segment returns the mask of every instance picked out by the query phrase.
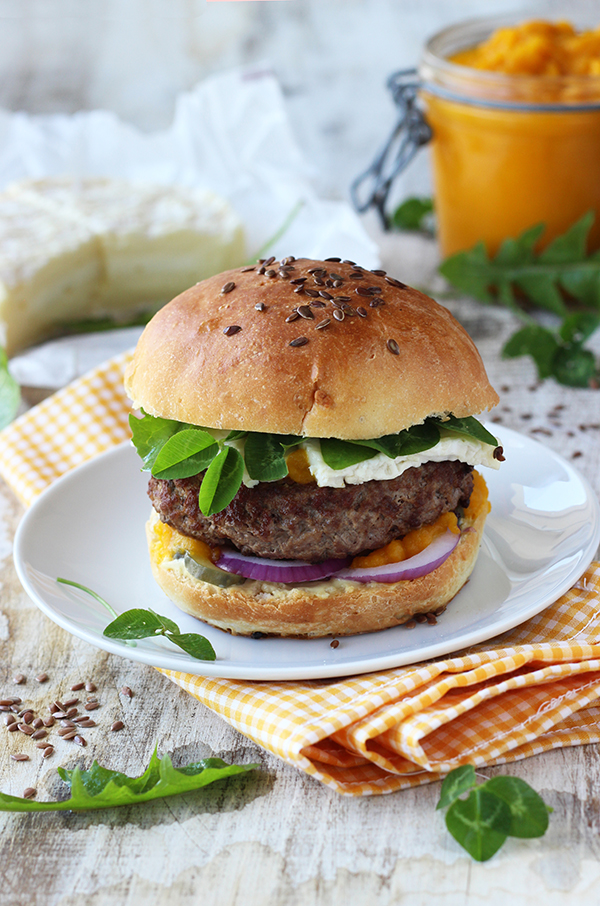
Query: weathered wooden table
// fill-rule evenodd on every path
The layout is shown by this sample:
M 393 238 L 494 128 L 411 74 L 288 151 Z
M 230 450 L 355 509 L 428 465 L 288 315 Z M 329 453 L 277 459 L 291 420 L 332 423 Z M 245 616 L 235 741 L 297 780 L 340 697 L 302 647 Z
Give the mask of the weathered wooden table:
M 105 906 L 113 903 L 250 906 L 410 904 L 473 904 L 599 902 L 600 870 L 600 759 L 597 746 L 560 750 L 501 769 L 525 779 L 555 808 L 546 837 L 531 841 L 510 840 L 488 864 L 475 864 L 447 834 L 441 813 L 435 811 L 439 783 L 387 796 L 358 799 L 340 796 L 256 747 L 155 670 L 100 651 L 66 633 L 43 616 L 22 591 L 12 566 L 11 541 L 23 510 L 8 488 L 1 486 L 0 697 L 18 695 L 44 712 L 50 700 L 74 697 L 70 686 L 86 679 L 95 682 L 100 706 L 93 714 L 99 726 L 86 732 L 88 746 L 83 750 L 62 739 L 49 760 L 0 725 L 0 790 L 20 796 L 26 787 L 36 787 L 39 799 L 57 798 L 62 787 L 55 767 L 90 763 L 95 756 L 104 765 L 133 774 L 142 772 L 156 743 L 179 763 L 214 755 L 236 762 L 260 762 L 261 770 L 190 794 L 131 807 L 88 813 L 0 814 L 0 905 Z M 502 396 L 496 421 L 543 441 L 575 464 L 600 494 L 600 396 L 598 391 L 569 389 L 548 381 L 539 385 L 529 360 L 500 361 L 499 350 L 516 325 L 508 313 L 462 300 L 446 300 L 479 344 L 492 381 Z M 405 237 L 381 243 L 384 266 L 403 281 L 430 282 L 436 260 L 433 245 Z M 9 756 L 24 749 L 32 755 L 29 761 L 16 762 Z M 109 728 L 117 718 L 126 724 L 118 733 Z M 134 691 L 131 699 L 119 692 L 125 684 Z M 20 686 L 12 682 L 17 672 L 27 677 Z M 48 682 L 35 681 L 45 671 Z

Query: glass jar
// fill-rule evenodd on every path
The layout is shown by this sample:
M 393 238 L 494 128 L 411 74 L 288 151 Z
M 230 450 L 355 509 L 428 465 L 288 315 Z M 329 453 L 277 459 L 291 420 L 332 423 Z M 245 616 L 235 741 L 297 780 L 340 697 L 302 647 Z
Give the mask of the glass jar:
M 590 248 L 600 248 L 600 76 L 539 76 L 509 75 L 457 65 L 448 59 L 461 51 L 478 45 L 499 27 L 514 25 L 514 21 L 496 17 L 464 22 L 439 32 L 427 42 L 418 70 L 419 95 L 432 135 L 431 147 L 435 201 L 439 239 L 443 255 L 449 255 L 483 240 L 489 252 L 494 253 L 504 238 L 514 237 L 532 225 L 545 222 L 544 244 L 560 234 L 591 208 L 597 213 L 590 237 Z

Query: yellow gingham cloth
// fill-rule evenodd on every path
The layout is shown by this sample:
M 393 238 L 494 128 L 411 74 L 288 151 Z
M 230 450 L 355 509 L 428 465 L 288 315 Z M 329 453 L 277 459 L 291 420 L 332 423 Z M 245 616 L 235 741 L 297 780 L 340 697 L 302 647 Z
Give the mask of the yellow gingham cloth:
M 171 671 L 161 671 L 255 742 L 339 792 L 354 795 L 381 794 L 436 780 L 459 764 L 489 765 L 518 760 L 554 748 L 600 741 L 600 614 L 598 604 L 600 563 L 593 563 L 579 581 L 558 601 L 521 626 L 503 635 L 500 648 L 490 649 L 489 642 L 443 660 L 338 680 L 291 682 L 251 682 L 199 677 Z M 27 506 L 47 485 L 73 467 L 127 438 L 129 405 L 121 384 L 128 356 L 122 354 L 49 398 L 0 432 L 0 473 Z

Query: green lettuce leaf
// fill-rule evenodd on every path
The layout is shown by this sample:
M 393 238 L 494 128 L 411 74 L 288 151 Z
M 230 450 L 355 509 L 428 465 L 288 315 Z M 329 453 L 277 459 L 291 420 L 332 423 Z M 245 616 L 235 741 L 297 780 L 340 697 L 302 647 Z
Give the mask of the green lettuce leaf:
M 187 792 L 203 787 L 215 781 L 242 774 L 257 768 L 257 764 L 241 765 L 229 765 L 217 758 L 210 758 L 179 768 L 174 768 L 169 754 L 159 757 L 155 748 L 148 767 L 140 777 L 131 777 L 123 773 L 107 769 L 94 762 L 89 770 L 57 768 L 59 775 L 71 788 L 71 798 L 61 801 L 41 802 L 0 793 L 0 810 L 29 812 L 36 811 L 80 811 L 130 805 Z

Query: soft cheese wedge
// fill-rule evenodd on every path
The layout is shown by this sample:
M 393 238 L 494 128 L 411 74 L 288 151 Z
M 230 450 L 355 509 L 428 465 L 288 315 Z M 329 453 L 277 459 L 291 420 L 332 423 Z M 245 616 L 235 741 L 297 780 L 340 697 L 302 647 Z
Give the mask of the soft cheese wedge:
M 17 182 L 0 195 L 0 339 L 10 355 L 51 335 L 67 322 L 110 315 L 121 321 L 144 309 L 153 310 L 193 284 L 217 272 L 242 263 L 245 254 L 242 224 L 227 202 L 209 191 L 101 178 L 58 178 Z

